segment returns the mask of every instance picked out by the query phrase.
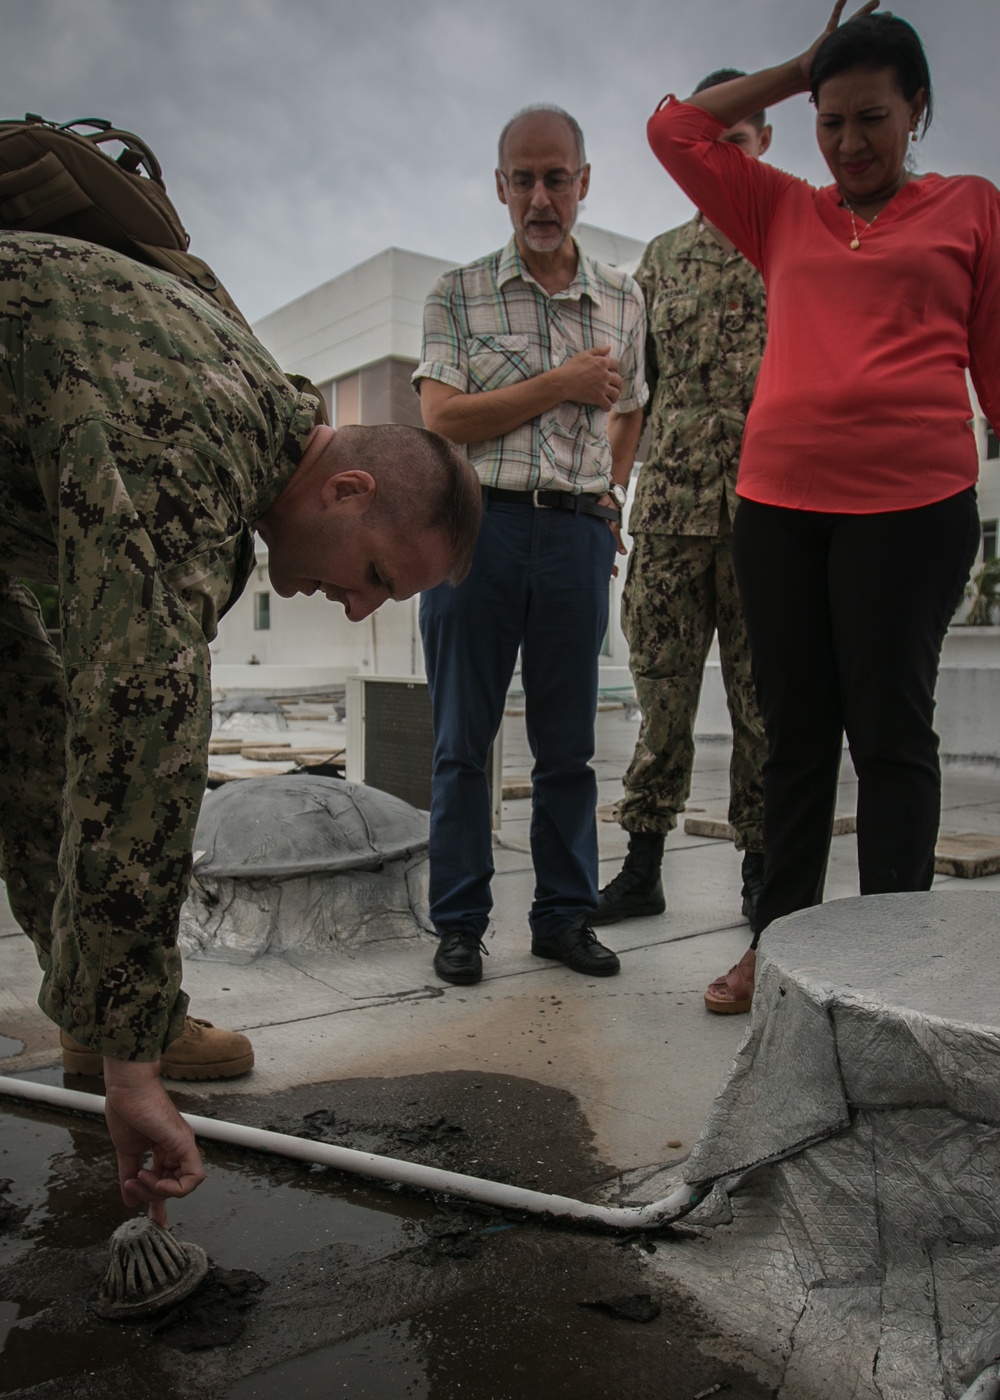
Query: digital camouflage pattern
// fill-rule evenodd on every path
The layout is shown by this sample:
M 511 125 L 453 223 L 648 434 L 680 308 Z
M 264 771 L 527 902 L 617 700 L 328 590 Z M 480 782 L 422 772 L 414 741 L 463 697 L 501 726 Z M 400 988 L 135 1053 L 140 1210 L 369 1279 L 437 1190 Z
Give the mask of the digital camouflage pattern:
M 694 755 L 694 726 L 707 654 L 717 626 L 723 677 L 733 729 L 729 813 L 739 849 L 762 851 L 762 766 L 767 750 L 751 675 L 749 651 L 733 567 L 730 533 L 715 539 L 650 533 L 635 537 L 622 599 L 622 626 L 630 647 L 630 666 L 642 715 L 635 752 L 624 778 L 625 793 L 614 814 L 626 830 L 666 833 L 673 829 L 689 795 Z
M 0 237 L 0 646 L 6 731 L 0 741 L 0 859 L 15 916 L 34 941 L 44 975 L 39 1004 L 55 1022 L 86 1046 L 117 1058 L 151 1060 L 184 1026 L 176 925 L 190 874 L 192 834 L 206 783 L 211 704 L 208 645 L 219 617 L 243 589 L 253 566 L 252 524 L 268 509 L 294 472 L 313 424 L 313 401 L 295 392 L 258 341 L 174 278 L 90 243 L 19 233 Z M 48 642 L 36 604 L 17 579 L 49 580 L 59 585 L 62 658 Z
M 630 516 L 630 530 L 711 536 L 720 533 L 720 505 L 724 495 L 728 508 L 722 528 L 727 528 L 737 506 L 735 488 L 743 430 L 765 344 L 765 303 L 763 282 L 756 270 L 740 253 L 727 254 L 698 218 L 657 237 L 646 248 L 635 276 L 646 299 L 648 322 L 646 361 L 650 447 L 641 471 Z
M 731 530 L 741 440 L 765 341 L 764 290 L 759 274 L 739 253 L 727 254 L 698 218 L 655 239 L 647 246 L 636 275 L 646 297 L 648 318 L 647 369 L 650 445 L 642 466 L 629 521 L 633 542 L 622 602 L 622 618 L 642 719 L 634 757 L 624 777 L 625 794 L 615 811 L 626 830 L 666 833 L 673 828 L 689 794 L 694 754 L 694 726 L 707 654 L 716 628 L 734 739 L 731 765 L 729 818 L 741 849 L 762 851 L 762 766 L 767 749 L 751 676 L 749 649 L 732 565 Z

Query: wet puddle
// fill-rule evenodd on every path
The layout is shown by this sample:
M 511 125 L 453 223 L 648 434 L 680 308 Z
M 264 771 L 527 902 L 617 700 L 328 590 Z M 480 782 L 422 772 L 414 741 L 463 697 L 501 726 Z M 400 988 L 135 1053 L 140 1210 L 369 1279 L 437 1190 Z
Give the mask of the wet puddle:
M 278 1396 L 294 1396 L 299 1400 L 325 1400 L 329 1397 L 348 1397 L 352 1400 L 385 1400 L 389 1397 L 405 1397 L 409 1400 L 426 1400 L 431 1394 L 420 1338 L 411 1322 L 402 1322 L 293 1359 L 262 1374 L 243 1379 L 225 1392 L 225 1400 L 271 1400 Z
M 55 1378 L 85 1375 L 147 1351 L 149 1327 L 106 1324 L 90 1317 L 86 1307 L 107 1267 L 109 1235 L 127 1216 L 110 1183 L 108 1140 L 101 1121 L 0 1103 L 0 1186 L 9 1183 L 0 1196 L 0 1361 L 0 1395 L 12 1395 Z M 332 1246 L 360 1250 L 374 1260 L 410 1247 L 416 1222 L 433 1214 L 431 1203 L 375 1192 L 349 1183 L 332 1186 L 325 1173 L 202 1144 L 210 1179 L 197 1193 L 171 1209 L 170 1225 L 177 1238 L 196 1242 L 225 1269 L 266 1275 L 295 1257 Z M 71 1329 L 67 1335 L 65 1297 L 57 1301 L 59 1280 L 80 1291 L 69 1310 Z M 22 1278 L 32 1292 L 17 1296 L 17 1284 Z M 45 1324 L 54 1312 L 61 1318 L 57 1329 Z M 266 1388 L 253 1393 L 270 1396 L 289 1393 Z M 316 1265 L 316 1281 L 322 1282 L 324 1265 Z
M 713 1334 L 686 1305 L 659 1292 L 651 1305 L 643 1252 L 616 1237 L 573 1232 L 479 1207 L 389 1189 L 321 1169 L 202 1142 L 209 1178 L 203 1187 L 169 1212 L 173 1233 L 205 1249 L 215 1266 L 198 1292 L 163 1318 L 130 1325 L 98 1321 L 86 1308 L 107 1269 L 109 1237 L 126 1216 L 111 1180 L 109 1145 L 102 1121 L 0 1099 L 0 1397 L 27 1392 L 44 1400 L 300 1400 L 396 1400 L 604 1400 L 687 1400 L 720 1385 L 730 1400 L 762 1400 L 767 1391 L 699 1345 Z M 393 1118 L 404 1140 L 418 1131 L 401 1123 L 404 1102 L 439 1115 L 417 1127 L 446 1154 L 476 1123 L 438 1120 L 451 1099 L 428 1104 L 418 1096 L 387 1103 L 384 1085 L 370 1091 L 380 1114 Z M 477 1155 L 515 1137 L 537 1159 L 529 1103 L 519 1124 L 495 1124 L 495 1138 L 469 1144 Z M 302 1095 L 283 1105 L 307 1132 L 321 1116 L 344 1132 L 349 1121 Z M 642 1323 L 608 1311 L 601 1299 L 646 1297 Z M 356 1131 L 373 1131 L 359 1092 L 347 1100 Z M 539 1132 L 553 1133 L 556 1104 L 538 1101 Z M 261 1099 L 256 1117 L 266 1125 L 272 1105 Z M 491 1091 L 488 1111 L 494 1121 L 498 1096 Z M 567 1151 L 586 1152 L 566 1134 Z M 390 1155 L 416 1156 L 402 1147 Z

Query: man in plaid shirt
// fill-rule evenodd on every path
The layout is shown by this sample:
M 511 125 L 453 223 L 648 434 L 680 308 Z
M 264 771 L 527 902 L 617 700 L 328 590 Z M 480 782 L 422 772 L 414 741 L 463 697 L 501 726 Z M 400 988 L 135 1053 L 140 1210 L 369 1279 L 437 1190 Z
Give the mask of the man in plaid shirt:
M 425 305 L 422 361 L 415 372 L 425 425 L 464 445 L 483 485 L 484 517 L 471 574 L 459 589 L 435 589 L 422 595 L 420 617 L 435 728 L 430 847 L 431 916 L 441 941 L 433 965 L 448 982 L 470 984 L 480 981 L 482 941 L 491 912 L 492 845 L 486 764 L 520 648 L 528 735 L 533 754 L 531 843 L 536 885 L 529 917 L 532 952 L 590 976 L 618 972 L 618 957 L 598 942 L 588 921 L 597 903 L 596 779 L 592 769 L 598 655 L 608 624 L 609 583 L 617 551 L 624 554 L 619 526 L 646 396 L 644 377 L 645 310 L 633 279 L 584 256 L 572 235 L 579 202 L 587 193 L 590 175 L 580 125 L 560 108 L 539 106 L 517 113 L 500 134 L 496 188 L 511 217 L 514 235 L 502 250 L 440 278 Z

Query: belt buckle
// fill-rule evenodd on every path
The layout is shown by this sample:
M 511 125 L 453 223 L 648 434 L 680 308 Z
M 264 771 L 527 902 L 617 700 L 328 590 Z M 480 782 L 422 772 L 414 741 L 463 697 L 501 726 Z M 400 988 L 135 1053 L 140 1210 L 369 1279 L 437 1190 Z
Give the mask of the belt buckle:
M 542 502 L 538 499 L 542 491 L 541 487 L 532 490 L 531 495 L 533 508 L 542 508 L 547 509 L 551 507 Z

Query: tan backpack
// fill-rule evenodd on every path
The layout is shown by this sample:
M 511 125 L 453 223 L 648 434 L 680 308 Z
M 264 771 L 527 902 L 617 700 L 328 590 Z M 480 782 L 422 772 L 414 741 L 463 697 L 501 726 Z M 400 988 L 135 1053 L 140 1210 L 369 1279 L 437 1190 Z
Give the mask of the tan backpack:
M 249 324 L 210 267 L 188 251 L 190 239 L 167 193 L 158 159 L 141 138 L 102 119 L 83 119 L 59 125 L 29 112 L 22 120 L 0 120 L 0 228 L 61 235 L 94 242 L 166 271 L 188 283 L 250 331 Z M 296 387 L 318 399 L 317 422 L 327 422 L 321 394 L 304 376 L 288 375 Z

